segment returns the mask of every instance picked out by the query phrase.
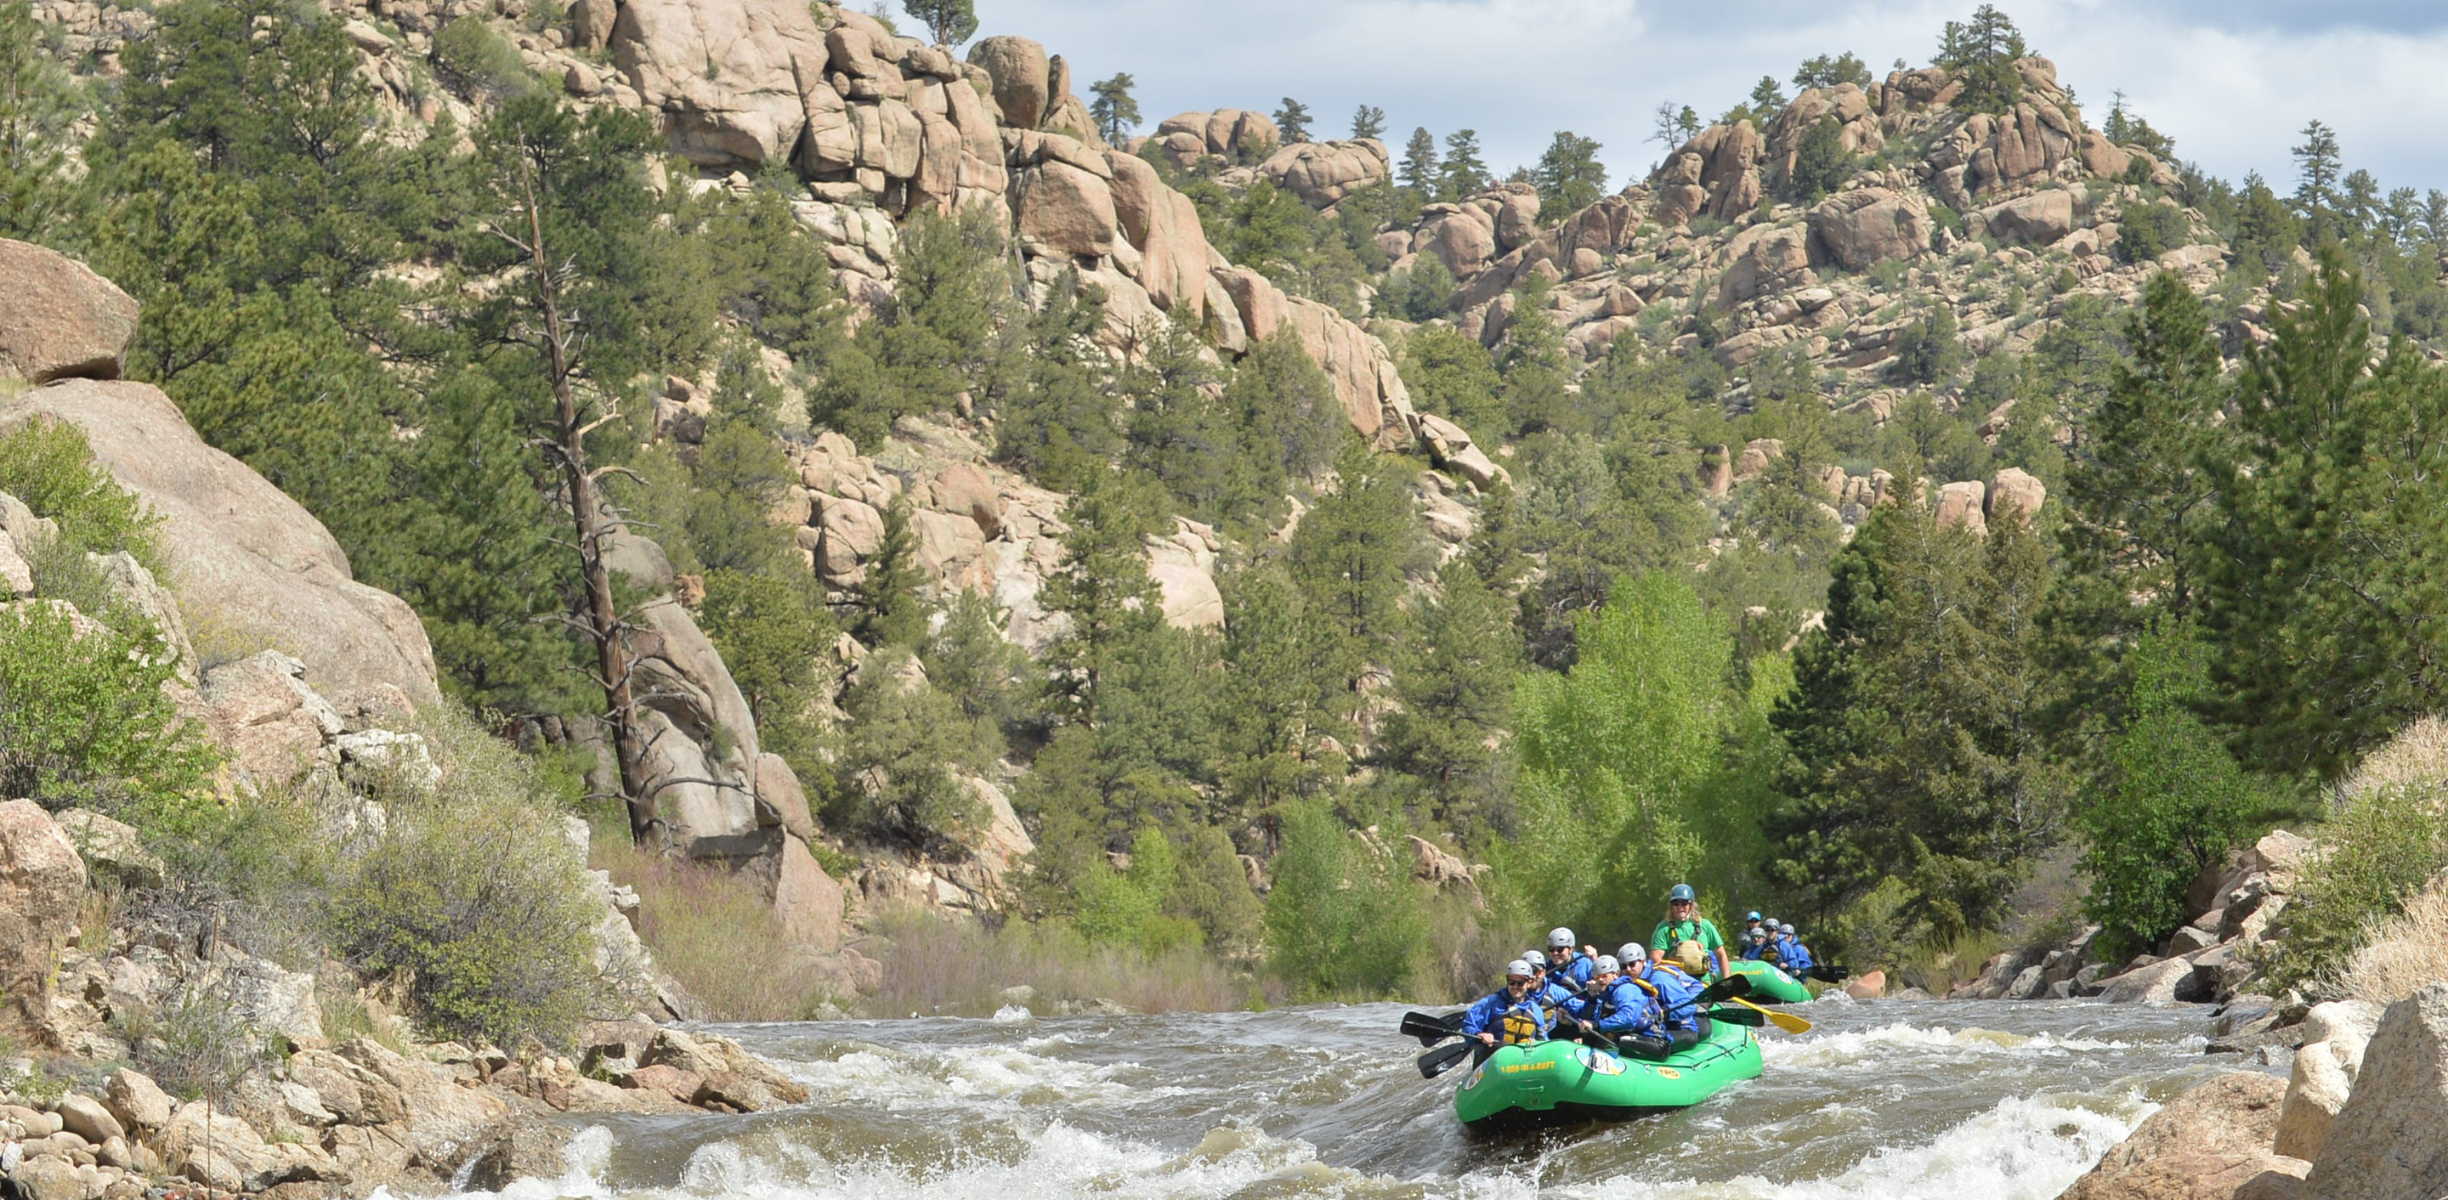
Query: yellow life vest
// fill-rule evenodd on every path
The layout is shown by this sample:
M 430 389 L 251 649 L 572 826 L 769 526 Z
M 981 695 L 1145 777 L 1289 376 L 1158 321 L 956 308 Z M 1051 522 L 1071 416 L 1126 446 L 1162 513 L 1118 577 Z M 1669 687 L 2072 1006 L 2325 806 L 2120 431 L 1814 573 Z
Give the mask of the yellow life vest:
M 1516 1010 L 1505 1013 L 1503 1020 L 1502 1041 L 1507 1044 L 1526 1044 L 1542 1040 L 1542 1034 L 1535 1016 L 1529 1013 Z

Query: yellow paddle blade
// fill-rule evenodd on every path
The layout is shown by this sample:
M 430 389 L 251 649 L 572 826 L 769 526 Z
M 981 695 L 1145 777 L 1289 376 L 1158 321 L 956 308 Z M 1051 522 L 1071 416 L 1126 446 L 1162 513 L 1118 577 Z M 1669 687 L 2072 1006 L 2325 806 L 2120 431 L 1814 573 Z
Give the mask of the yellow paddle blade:
M 1732 1002 L 1757 1011 L 1783 1031 L 1797 1035 L 1809 1032 L 1813 1027 L 1812 1023 L 1795 1015 L 1767 1008 L 1738 997 L 1728 997 Z

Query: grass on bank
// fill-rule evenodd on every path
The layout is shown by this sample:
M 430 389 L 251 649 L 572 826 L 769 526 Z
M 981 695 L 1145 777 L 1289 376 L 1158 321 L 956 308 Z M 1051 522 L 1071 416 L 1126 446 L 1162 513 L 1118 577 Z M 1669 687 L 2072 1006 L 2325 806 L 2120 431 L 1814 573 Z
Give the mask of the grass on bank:
M 811 1019 L 834 997 L 831 978 L 819 970 L 808 953 L 792 943 L 753 882 L 711 864 L 691 863 L 638 851 L 618 822 L 598 821 L 591 854 L 595 866 L 609 871 L 615 883 L 633 888 L 639 895 L 638 932 L 660 967 L 697 1001 L 707 1019 L 727 1021 L 790 1021 Z

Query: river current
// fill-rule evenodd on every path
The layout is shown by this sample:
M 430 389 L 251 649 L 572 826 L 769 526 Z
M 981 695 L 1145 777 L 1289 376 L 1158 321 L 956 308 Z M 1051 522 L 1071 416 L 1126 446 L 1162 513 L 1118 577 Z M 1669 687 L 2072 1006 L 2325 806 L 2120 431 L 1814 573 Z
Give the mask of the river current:
M 1548 1197 L 1600 1200 L 1828 1200 L 1973 1197 L 1977 1200 L 2050 1200 L 2150 1112 L 2195 1080 L 2240 1063 L 2202 1053 L 2210 1010 L 2085 1003 L 1851 1002 L 1837 995 L 1789 1009 L 1816 1023 L 1805 1036 L 1764 1029 L 1765 1073 L 1691 1109 L 1621 1124 L 1580 1126 L 1497 1140 L 1466 1135 L 1451 1116 L 1451 1090 L 1466 1071 L 1422 1081 L 1412 1063 L 1420 1047 L 1394 1033 L 1403 1005 L 1315 1006 L 1260 1013 L 1036 1017 L 1014 1007 L 993 1018 L 718 1026 L 808 1085 L 817 1099 L 800 1107 L 748 1116 L 570 1118 L 569 1175 L 512 1184 L 506 1200 L 750 1197 L 774 1200 L 1069 1200 L 1294 1200 L 1311 1197 L 1489 1200 Z

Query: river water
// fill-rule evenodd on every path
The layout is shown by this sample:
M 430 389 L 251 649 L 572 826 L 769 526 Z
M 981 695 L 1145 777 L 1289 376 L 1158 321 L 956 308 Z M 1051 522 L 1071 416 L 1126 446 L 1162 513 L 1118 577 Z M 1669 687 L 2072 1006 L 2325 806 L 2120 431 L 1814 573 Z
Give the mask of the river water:
M 814 1103 L 761 1115 L 570 1119 L 569 1176 L 513 1184 L 508 1199 L 742 1197 L 782 1200 L 1067 1200 L 1073 1198 L 1200 1200 L 1588 1198 L 1592 1200 L 1827 1200 L 1972 1197 L 1976 1200 L 2050 1200 L 2153 1109 L 2194 1081 L 2238 1062 L 2202 1053 L 2210 1010 L 2084 1003 L 1850 1002 L 1837 995 L 1790 1008 L 1817 1025 L 1805 1036 L 1764 1029 L 1765 1074 L 1692 1109 L 1617 1125 L 1589 1125 L 1494 1141 L 1464 1133 L 1451 1116 L 1450 1092 L 1465 1070 L 1424 1082 L 1412 1065 L 1420 1047 L 1394 1033 L 1402 1005 L 1296 1007 L 1264 1013 L 1037 1018 L 1011 1008 L 993 1020 L 940 1019 L 719 1027 L 811 1087 Z

